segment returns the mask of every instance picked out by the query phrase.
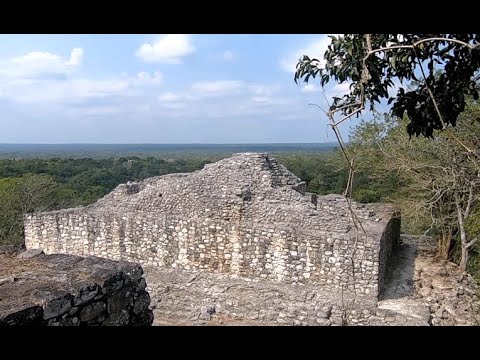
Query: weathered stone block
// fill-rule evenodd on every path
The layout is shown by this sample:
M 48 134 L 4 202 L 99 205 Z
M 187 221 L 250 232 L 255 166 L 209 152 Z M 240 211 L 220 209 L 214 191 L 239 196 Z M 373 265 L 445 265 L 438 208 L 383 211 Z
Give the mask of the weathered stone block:
M 112 295 L 108 300 L 108 314 L 114 314 L 132 305 L 133 303 L 133 294 L 131 289 L 127 288 L 112 294 Z
M 150 303 L 150 296 L 148 292 L 144 291 L 142 291 L 135 297 L 135 301 L 133 307 L 133 311 L 135 314 L 139 314 L 147 309 Z
M 80 320 L 83 322 L 87 322 L 94 319 L 95 318 L 100 316 L 106 309 L 106 304 L 103 302 L 95 302 L 83 308 L 80 312 Z
M 51 326 L 99 325 L 106 320 L 107 312 L 107 301 L 111 300 L 110 310 L 122 315 L 108 319 L 111 321 L 128 325 L 151 325 L 153 317 L 152 312 L 149 308 L 150 298 L 144 290 L 139 290 L 139 285 L 146 286 L 144 279 L 137 279 L 111 269 L 111 264 L 102 269 L 102 260 L 98 258 L 98 262 L 88 261 L 88 268 L 82 264 L 83 257 L 60 255 L 44 255 L 26 259 L 15 257 L 0 256 L 0 280 L 8 273 L 14 281 L 5 282 L 0 285 L 0 326 L 44 325 Z M 122 280 L 122 287 L 116 291 L 111 290 L 118 285 L 119 273 Z M 106 284 L 111 287 L 103 295 L 100 284 Z M 125 316 L 125 312 L 135 314 L 135 319 Z M 126 263 L 117 264 L 125 269 Z M 138 267 L 132 263 L 131 268 Z
M 86 303 L 91 300 L 97 295 L 99 290 L 99 286 L 95 284 L 91 286 L 87 286 L 81 289 L 79 293 L 73 300 L 73 304 L 74 306 L 78 306 Z
M 16 309 L 12 309 L 0 315 L 0 326 L 30 326 L 41 325 L 43 318 L 43 311 L 42 307 L 38 306 L 32 306 L 25 309 L 18 311 Z
M 109 316 L 102 322 L 102 326 L 123 326 L 128 325 L 130 317 L 128 311 L 124 309 L 123 309 L 119 312 L 117 312 Z
M 57 299 L 52 300 L 44 307 L 44 311 L 43 316 L 44 320 L 47 320 L 51 318 L 57 317 L 69 311 L 72 307 L 72 301 L 73 297 L 70 293 L 65 296 Z

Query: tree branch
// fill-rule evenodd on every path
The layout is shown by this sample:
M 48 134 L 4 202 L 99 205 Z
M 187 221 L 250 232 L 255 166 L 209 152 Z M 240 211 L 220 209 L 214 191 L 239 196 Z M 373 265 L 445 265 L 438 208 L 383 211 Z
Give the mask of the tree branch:
M 468 218 L 469 214 L 470 214 L 471 206 L 473 202 L 473 195 L 474 181 L 470 182 L 469 191 L 468 197 L 467 204 L 466 208 L 464 212 L 464 218 Z
M 466 244 L 466 248 L 468 249 L 472 247 L 477 241 L 477 238 L 475 238 L 473 239 Z
M 442 129 L 445 129 L 446 127 L 443 117 L 439 109 L 438 105 L 430 88 L 427 82 L 426 77 L 421 60 L 418 55 L 414 46 L 413 51 L 418 61 L 421 72 L 424 79 L 424 82 L 428 92 L 429 92 L 430 97 L 432 100 L 436 111 L 442 124 Z

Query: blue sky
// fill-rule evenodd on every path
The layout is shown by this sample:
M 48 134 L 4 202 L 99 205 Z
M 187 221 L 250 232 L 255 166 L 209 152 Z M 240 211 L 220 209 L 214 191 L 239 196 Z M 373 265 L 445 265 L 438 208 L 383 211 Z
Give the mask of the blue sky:
M 0 143 L 249 143 L 290 142 L 331 142 L 336 140 L 328 125 L 325 115 L 318 109 L 307 105 L 313 102 L 327 108 L 318 85 L 297 85 L 292 81 L 296 62 L 303 53 L 320 59 L 329 41 L 326 35 L 275 34 L 271 35 L 186 35 L 178 34 L 156 35 L 91 35 L 0 35 L 0 104 L 2 111 L 1 120 Z M 339 95 L 347 90 L 347 86 L 333 84 L 326 89 L 326 96 Z M 347 135 L 349 124 L 345 124 L 342 131 Z

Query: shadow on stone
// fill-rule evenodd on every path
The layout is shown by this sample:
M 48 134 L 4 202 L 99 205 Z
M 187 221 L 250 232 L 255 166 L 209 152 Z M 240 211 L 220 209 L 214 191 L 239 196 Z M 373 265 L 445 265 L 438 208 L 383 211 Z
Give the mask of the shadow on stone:
M 414 295 L 414 280 L 415 259 L 417 251 L 417 244 L 411 244 L 399 243 L 397 246 L 391 258 L 387 268 L 387 276 L 384 291 L 379 296 L 379 300 L 398 299 Z

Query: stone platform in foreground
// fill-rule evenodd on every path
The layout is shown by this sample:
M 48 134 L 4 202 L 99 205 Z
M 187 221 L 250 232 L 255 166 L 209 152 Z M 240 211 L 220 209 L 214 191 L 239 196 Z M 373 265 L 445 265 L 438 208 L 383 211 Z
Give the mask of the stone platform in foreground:
M 0 255 L 0 326 L 17 326 L 28 325 L 51 326 L 106 325 L 152 325 L 153 315 L 149 308 L 150 302 L 149 294 L 145 291 L 146 283 L 143 277 L 143 270 L 139 265 L 123 261 L 115 261 L 94 257 L 84 257 L 62 254 L 46 255 L 38 251 L 30 250 L 15 256 Z

